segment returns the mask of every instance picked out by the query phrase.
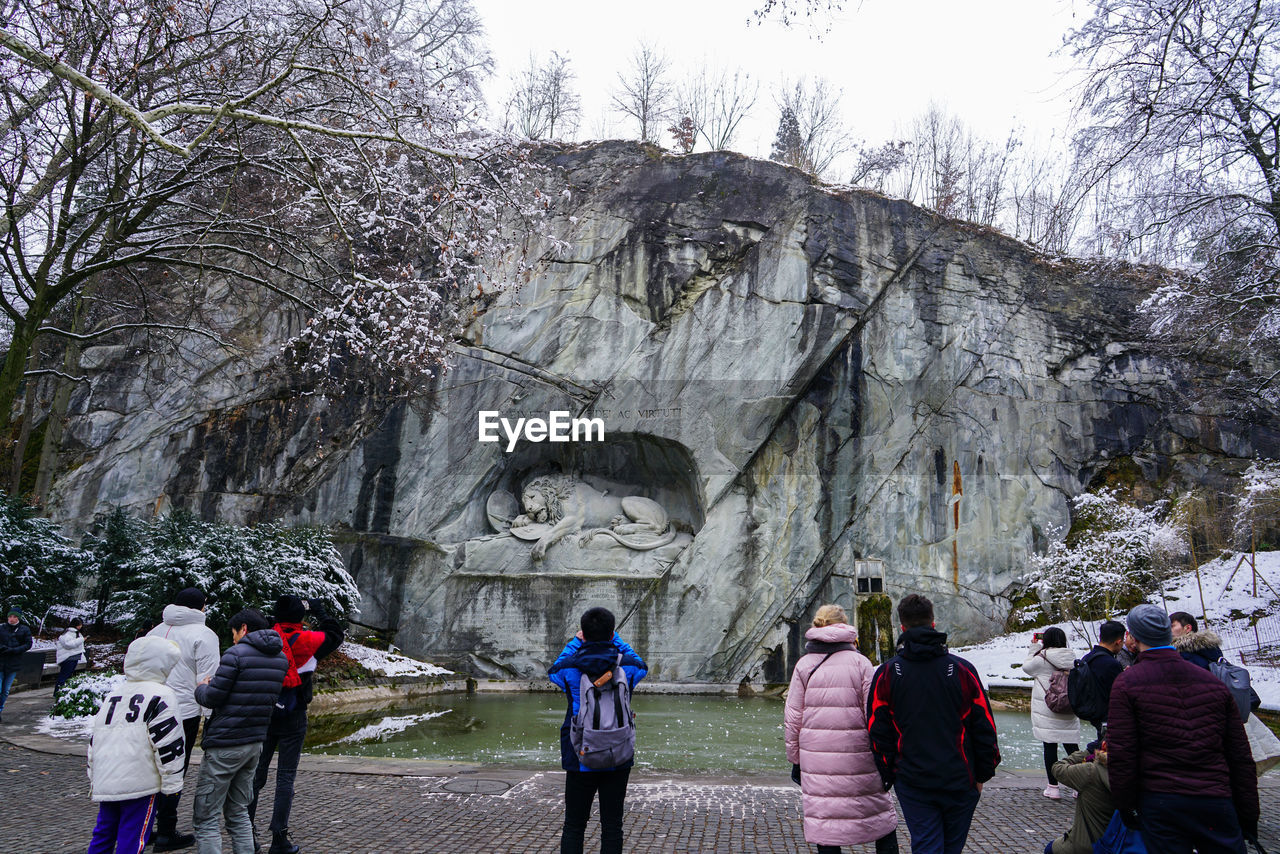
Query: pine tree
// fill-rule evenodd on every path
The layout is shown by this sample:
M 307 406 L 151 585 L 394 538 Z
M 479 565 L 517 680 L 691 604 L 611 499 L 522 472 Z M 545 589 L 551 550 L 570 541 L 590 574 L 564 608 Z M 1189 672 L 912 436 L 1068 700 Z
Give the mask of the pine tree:
M 110 511 L 97 514 L 92 531 L 84 537 L 82 545 L 92 557 L 96 570 L 96 578 L 93 589 L 93 599 L 95 603 L 93 622 L 95 628 L 101 628 L 109 599 L 114 592 L 125 588 L 132 580 L 132 561 L 141 554 L 146 525 L 117 506 Z
M 777 132 L 770 157 L 773 160 L 804 169 L 808 168 L 803 139 L 801 135 L 799 123 L 794 111 L 788 107 L 783 107 L 781 114 Z
M 18 606 L 25 610 L 33 624 L 38 624 L 51 605 L 72 603 L 81 573 L 90 569 L 92 558 L 88 553 L 77 548 L 66 538 L 60 535 L 52 522 L 38 516 L 35 508 L 0 491 L 0 600 L 6 608 Z

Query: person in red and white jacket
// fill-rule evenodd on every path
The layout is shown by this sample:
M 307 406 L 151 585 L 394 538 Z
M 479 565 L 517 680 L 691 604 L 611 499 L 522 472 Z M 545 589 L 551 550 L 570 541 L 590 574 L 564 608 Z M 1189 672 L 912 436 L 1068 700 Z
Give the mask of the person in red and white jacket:
M 995 723 L 987 695 L 972 664 L 946 650 L 946 634 L 935 629 L 933 604 L 918 593 L 904 597 L 897 608 L 902 629 L 896 656 L 882 664 L 873 676 L 868 701 L 868 724 L 872 752 L 885 789 L 894 786 L 915 854 L 959 854 L 963 850 L 971 822 L 985 782 L 993 777 L 1000 760 Z
M 182 789 L 184 760 L 187 751 L 177 698 L 164 681 L 181 656 L 177 644 L 162 638 L 144 637 L 131 642 L 122 665 L 126 681 L 105 696 L 93 723 L 93 731 L 88 750 L 88 768 L 92 799 L 99 803 L 99 813 L 87 854 L 113 854 L 117 852 L 141 852 L 148 843 L 157 793 L 174 794 Z
M 277 600 L 274 611 L 276 622 L 273 628 L 281 637 L 289 667 L 263 746 L 254 781 L 254 797 L 249 808 L 250 820 L 255 819 L 259 793 L 265 785 L 272 756 L 279 752 L 271 827 L 272 841 L 268 854 L 298 854 L 300 849 L 289 840 L 288 827 L 297 770 L 307 727 L 307 708 L 312 696 L 312 676 L 317 662 L 335 651 L 344 641 L 343 625 L 326 613 L 319 602 L 292 595 L 282 595 Z M 317 630 L 309 630 L 304 623 L 309 614 Z

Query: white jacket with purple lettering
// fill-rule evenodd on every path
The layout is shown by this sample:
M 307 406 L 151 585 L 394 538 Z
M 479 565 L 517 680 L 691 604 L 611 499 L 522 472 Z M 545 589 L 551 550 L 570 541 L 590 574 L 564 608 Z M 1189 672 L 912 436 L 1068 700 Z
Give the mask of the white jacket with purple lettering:
M 180 657 L 179 647 L 171 641 L 155 637 L 142 637 L 130 644 L 123 665 L 126 681 L 106 695 L 95 718 L 88 753 L 88 772 L 91 782 L 91 796 L 94 801 L 118 801 L 138 798 L 157 793 L 172 794 L 180 791 L 183 783 L 184 753 L 184 732 L 174 691 L 165 684 L 165 679 Z

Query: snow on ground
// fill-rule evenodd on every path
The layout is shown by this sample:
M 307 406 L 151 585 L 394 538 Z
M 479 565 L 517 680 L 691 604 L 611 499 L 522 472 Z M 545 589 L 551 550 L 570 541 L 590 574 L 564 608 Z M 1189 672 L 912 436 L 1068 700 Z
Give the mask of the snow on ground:
M 1188 572 L 1166 583 L 1163 593 L 1156 591 L 1148 599 L 1170 611 L 1186 611 L 1198 617 L 1205 614 L 1209 629 L 1222 636 L 1225 657 L 1240 663 L 1243 653 L 1250 655 L 1247 664 L 1253 686 L 1263 701 L 1264 708 L 1280 712 L 1280 552 L 1257 553 L 1258 595 L 1254 597 L 1252 572 L 1247 564 L 1232 575 L 1240 559 L 1239 555 L 1214 560 L 1200 566 L 1199 586 L 1194 572 Z M 1021 666 L 1028 656 L 1033 629 L 994 638 L 984 643 L 955 649 L 956 653 L 971 661 L 988 687 L 1029 687 L 1031 679 L 1021 673 Z M 1079 626 L 1058 623 L 1067 633 L 1069 646 L 1080 656 L 1091 647 L 1093 641 L 1082 634 Z M 1247 616 L 1259 610 L 1266 613 L 1256 624 L 1256 637 Z M 1254 658 L 1260 640 L 1265 661 Z M 1090 626 L 1096 633 L 1097 623 Z
M 364 726 L 355 732 L 333 742 L 329 746 L 346 743 L 357 743 L 369 741 L 384 740 L 389 736 L 402 732 L 417 724 L 449 713 L 450 709 L 440 711 L 402 716 L 386 717 L 375 723 Z
M 374 649 L 346 641 L 338 650 L 353 659 L 369 670 L 387 676 L 428 676 L 449 675 L 453 672 L 443 668 L 405 656 Z
M 90 738 L 92 731 L 93 717 L 89 716 L 72 718 L 46 716 L 40 719 L 34 729 L 39 733 L 63 739 L 86 741 Z

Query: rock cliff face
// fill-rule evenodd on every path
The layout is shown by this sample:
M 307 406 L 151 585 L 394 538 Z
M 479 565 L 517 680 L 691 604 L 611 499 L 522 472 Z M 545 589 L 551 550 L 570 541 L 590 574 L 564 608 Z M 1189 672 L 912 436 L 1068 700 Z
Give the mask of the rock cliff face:
M 475 318 L 439 384 L 412 404 L 386 407 L 369 400 L 293 399 L 246 368 L 236 375 L 171 366 L 159 377 L 114 353 L 88 354 L 111 364 L 77 406 L 68 431 L 80 444 L 55 489 L 55 514 L 74 527 L 110 502 L 145 509 L 178 504 L 237 522 L 269 517 L 334 524 L 365 598 L 361 622 L 394 629 L 407 650 L 490 675 L 539 676 L 588 606 L 606 604 L 660 679 L 698 681 L 782 680 L 814 608 L 826 600 L 856 607 L 858 577 L 882 564 L 885 593 L 925 592 L 938 604 L 939 624 L 963 641 L 998 631 L 1010 606 L 1002 595 L 1024 570 L 1027 556 L 1069 521 L 1067 500 L 1112 466 L 1136 466 L 1146 480 L 1214 481 L 1240 469 L 1254 454 L 1280 456 L 1280 431 L 1273 413 L 1233 420 L 1213 397 L 1213 366 L 1182 361 L 1131 332 L 1133 307 L 1141 298 L 1137 276 L 1100 278 L 1076 264 L 1049 261 L 1009 238 L 868 193 L 830 190 L 780 165 L 720 153 L 669 158 L 632 145 L 606 144 L 553 157 L 572 193 L 544 273 Z M 489 409 L 513 420 L 558 411 L 602 419 L 607 439 L 600 443 L 479 442 L 477 414 Z M 656 548 L 629 548 L 598 528 L 620 531 L 635 518 L 591 518 L 612 507 L 659 506 L 671 520 L 667 535 L 640 535 Z M 521 497 L 534 477 L 567 474 L 577 490 L 550 496 L 559 512 L 541 518 Z M 278 322 L 256 331 L 263 357 L 285 332 Z

